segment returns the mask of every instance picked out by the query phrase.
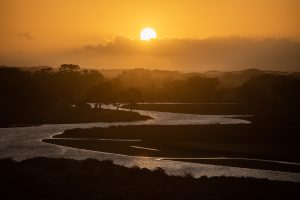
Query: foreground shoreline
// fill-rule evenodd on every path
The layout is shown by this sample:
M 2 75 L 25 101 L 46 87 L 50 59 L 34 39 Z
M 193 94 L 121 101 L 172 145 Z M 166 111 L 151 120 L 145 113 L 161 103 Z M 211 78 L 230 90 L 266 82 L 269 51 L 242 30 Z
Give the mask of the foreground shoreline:
M 121 166 L 115 165 L 110 161 L 100 161 L 91 159 L 80 161 L 65 159 L 35 158 L 19 162 L 13 161 L 8 159 L 0 160 L 0 172 L 2 180 L 0 184 L 1 197 L 12 199 L 28 198 L 33 199 L 140 199 L 197 199 L 201 198 L 210 199 L 225 199 L 229 198 L 244 199 L 297 199 L 300 197 L 298 191 L 300 184 L 277 181 L 270 181 L 262 179 L 246 178 L 218 177 L 206 178 L 208 177 L 194 178 L 187 174 L 186 177 L 168 176 L 163 170 L 159 168 L 153 171 L 136 167 L 128 168 Z
M 1 115 L 6 116 L 0 119 L 0 128 L 21 127 L 39 126 L 46 124 L 72 124 L 85 123 L 108 122 L 126 122 L 141 121 L 153 119 L 149 116 L 142 115 L 137 112 L 133 112 L 121 110 L 101 109 L 86 109 L 67 107 L 60 108 L 54 107 L 56 108 L 36 109 L 25 108 L 12 110 L 10 109 L 0 109 Z

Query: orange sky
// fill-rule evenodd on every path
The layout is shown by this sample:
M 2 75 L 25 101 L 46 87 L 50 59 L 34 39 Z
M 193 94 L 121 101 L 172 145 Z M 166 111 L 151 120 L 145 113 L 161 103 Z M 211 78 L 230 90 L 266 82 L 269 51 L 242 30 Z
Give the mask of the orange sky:
M 299 49 L 300 33 L 299 23 L 300 15 L 300 1 L 296 0 L 163 0 L 146 0 L 66 0 L 0 0 L 0 41 L 1 45 L 0 54 L 0 64 L 15 65 L 57 65 L 63 62 L 73 63 L 77 62 L 82 65 L 87 65 L 97 67 L 146 67 L 189 70 L 189 67 L 183 64 L 188 63 L 191 69 L 197 70 L 197 66 L 204 70 L 213 68 L 228 69 L 238 68 L 242 63 L 232 61 L 228 63 L 223 63 L 208 61 L 202 62 L 195 57 L 191 58 L 187 55 L 181 60 L 174 62 L 172 56 L 165 56 L 157 55 L 153 52 L 147 55 L 140 56 L 138 50 L 128 57 L 126 49 L 136 45 L 140 30 L 145 27 L 153 27 L 157 32 L 159 40 L 174 41 L 172 39 L 195 40 L 198 45 L 201 40 L 213 37 L 221 38 L 232 41 L 231 36 L 237 36 L 256 40 L 267 38 L 286 38 L 292 40 L 293 44 L 285 44 L 293 47 L 292 54 L 297 54 Z M 107 55 L 97 51 L 92 55 L 80 54 L 80 49 L 86 49 L 87 46 L 98 47 L 121 36 L 131 40 L 122 52 Z M 267 61 L 261 63 L 252 61 L 244 64 L 250 67 L 269 65 Z M 183 43 L 179 48 L 183 46 L 191 51 L 199 51 L 194 45 Z M 167 41 L 163 41 L 161 45 L 174 47 L 174 45 L 166 45 Z M 295 70 L 290 62 L 287 69 Z M 160 51 L 162 46 L 154 47 Z M 274 69 L 280 67 L 285 67 L 274 65 Z M 115 62 L 116 56 L 120 62 Z M 280 65 L 285 65 L 282 60 Z

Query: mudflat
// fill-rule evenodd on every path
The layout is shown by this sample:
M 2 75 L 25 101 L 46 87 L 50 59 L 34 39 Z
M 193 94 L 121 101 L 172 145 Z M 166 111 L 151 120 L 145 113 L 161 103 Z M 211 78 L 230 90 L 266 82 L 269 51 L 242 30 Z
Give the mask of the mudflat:
M 68 130 L 61 134 L 55 136 L 51 139 L 44 140 L 44 142 L 83 149 L 136 156 L 145 156 L 178 160 L 189 162 L 195 162 L 222 165 L 273 170 L 283 171 L 300 172 L 300 166 L 296 164 L 290 164 L 271 161 L 300 162 L 299 134 L 298 136 L 299 128 L 295 127 L 269 126 L 254 123 L 252 124 L 226 125 L 180 125 L 176 126 L 154 125 L 130 126 L 114 126 L 106 128 L 76 129 Z M 248 158 L 249 160 L 241 158 Z

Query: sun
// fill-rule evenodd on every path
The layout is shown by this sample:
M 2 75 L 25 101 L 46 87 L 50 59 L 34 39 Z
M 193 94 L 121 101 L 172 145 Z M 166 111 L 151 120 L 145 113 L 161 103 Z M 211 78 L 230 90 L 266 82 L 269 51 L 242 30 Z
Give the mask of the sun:
M 156 39 L 157 35 L 155 30 L 152 28 L 147 27 L 149 28 L 145 28 L 141 31 L 140 35 L 140 39 L 143 41 L 150 41 L 152 39 Z

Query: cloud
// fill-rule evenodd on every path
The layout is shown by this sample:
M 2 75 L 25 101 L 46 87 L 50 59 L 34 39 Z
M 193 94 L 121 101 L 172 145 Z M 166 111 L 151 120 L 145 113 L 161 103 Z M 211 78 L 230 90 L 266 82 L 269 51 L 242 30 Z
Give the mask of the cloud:
M 233 37 L 208 38 L 199 40 L 183 39 L 158 39 L 147 43 L 139 40 L 130 39 L 125 37 L 116 37 L 113 41 L 103 44 L 86 46 L 79 51 L 80 55 L 88 54 L 103 57 L 107 56 L 112 57 L 128 56 L 129 57 L 148 57 L 148 62 L 151 63 L 150 57 L 157 60 L 156 65 L 159 64 L 159 60 L 163 60 L 173 66 L 178 68 L 182 67 L 188 69 L 198 70 L 205 69 L 224 69 L 224 70 L 253 67 L 274 70 L 287 70 L 300 71 L 300 43 L 287 39 L 265 39 L 257 40 L 233 36 Z
M 148 42 L 143 42 L 137 39 L 132 39 L 124 37 L 117 37 L 109 42 L 91 45 L 82 46 L 76 49 L 63 49 L 52 51 L 41 50 L 40 52 L 31 51 L 31 47 L 24 50 L 14 50 L 16 52 L 0 51 L 0 64 L 13 65 L 49 65 L 58 66 L 63 63 L 76 63 L 83 67 L 102 68 L 144 68 L 174 70 L 185 71 L 198 71 L 219 70 L 224 71 L 237 70 L 241 70 L 249 68 L 256 68 L 268 70 L 291 71 L 300 71 L 300 42 L 287 39 L 277 39 L 273 38 L 265 39 L 252 39 L 234 36 L 235 37 L 217 37 L 194 40 L 190 39 L 159 39 Z M 24 33 L 19 36 L 28 39 L 33 39 L 32 35 Z
M 31 35 L 31 34 L 27 32 L 22 32 L 24 33 L 18 33 L 18 37 L 23 38 L 29 40 L 34 40 L 35 38 L 35 37 Z

